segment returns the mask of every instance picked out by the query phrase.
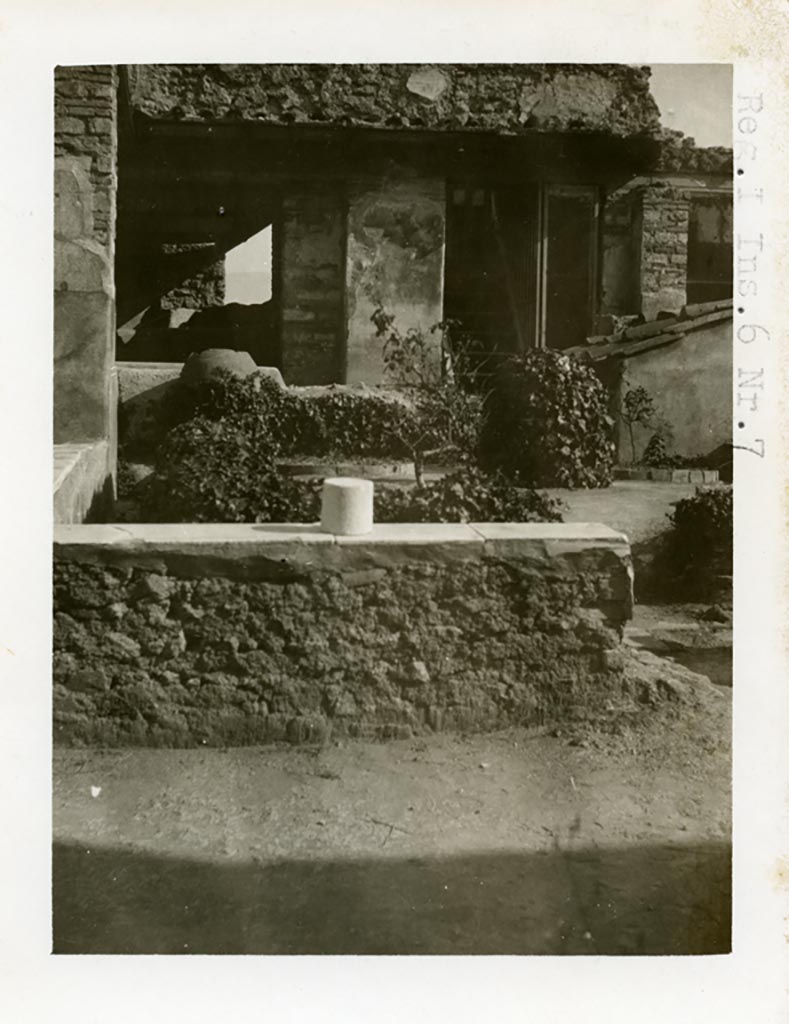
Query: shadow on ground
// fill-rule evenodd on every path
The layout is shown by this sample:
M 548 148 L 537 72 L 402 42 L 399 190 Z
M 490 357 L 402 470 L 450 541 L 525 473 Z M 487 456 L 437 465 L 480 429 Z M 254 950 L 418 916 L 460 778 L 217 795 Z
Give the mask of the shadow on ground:
M 163 857 L 128 849 L 55 843 L 53 854 L 54 953 L 185 954 L 705 954 L 730 952 L 730 847 L 724 843 L 557 850 L 540 853 L 485 853 L 433 858 L 291 861 L 271 863 L 205 862 Z

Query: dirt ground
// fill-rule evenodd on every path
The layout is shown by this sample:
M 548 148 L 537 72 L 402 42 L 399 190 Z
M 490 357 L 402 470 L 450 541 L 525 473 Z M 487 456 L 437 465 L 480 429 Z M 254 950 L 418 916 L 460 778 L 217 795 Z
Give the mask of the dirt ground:
M 730 942 L 730 690 L 722 686 L 698 708 L 666 706 L 612 731 L 536 736 L 517 729 L 486 736 L 437 735 L 411 741 L 336 743 L 322 749 L 56 750 L 54 757 L 54 951 L 59 953 L 394 954 L 680 954 L 726 952 Z

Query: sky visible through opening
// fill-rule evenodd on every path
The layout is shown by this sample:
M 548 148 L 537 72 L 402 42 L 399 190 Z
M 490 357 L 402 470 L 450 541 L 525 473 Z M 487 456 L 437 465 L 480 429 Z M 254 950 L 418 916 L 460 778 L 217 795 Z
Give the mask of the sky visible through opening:
M 227 253 L 225 257 L 225 303 L 257 304 L 269 301 L 271 297 L 272 273 L 272 228 L 268 226 Z
M 697 146 L 732 146 L 732 66 L 728 64 L 653 64 L 650 82 L 651 92 L 660 110 L 662 124 L 695 139 Z M 272 231 L 270 225 L 226 254 L 225 260 L 226 282 L 225 303 L 257 304 L 269 301 L 272 293 Z

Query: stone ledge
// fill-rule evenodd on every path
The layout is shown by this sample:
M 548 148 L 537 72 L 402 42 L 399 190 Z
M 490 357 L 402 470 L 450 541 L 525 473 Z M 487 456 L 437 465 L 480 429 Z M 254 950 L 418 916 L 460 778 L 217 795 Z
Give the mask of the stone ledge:
M 597 523 L 377 524 L 369 535 L 339 536 L 321 531 L 319 524 L 191 524 L 57 525 L 54 533 L 55 556 L 63 560 L 143 566 L 194 577 L 202 575 L 285 581 L 315 571 L 342 572 L 428 562 L 451 564 L 492 557 L 574 567 L 581 561 L 620 562 L 623 581 L 632 575 L 629 544 L 625 535 Z
M 165 551 L 185 545 L 196 549 L 223 551 L 231 545 L 240 545 L 250 550 L 283 545 L 382 545 L 431 546 L 437 544 L 482 546 L 503 541 L 529 548 L 538 543 L 570 543 L 574 546 L 620 549 L 629 547 L 625 535 L 599 523 L 412 523 L 376 524 L 370 533 L 356 536 L 341 536 L 321 531 L 319 524 L 242 524 L 203 523 L 195 524 L 58 524 L 55 529 L 55 544 L 57 549 L 122 546 Z

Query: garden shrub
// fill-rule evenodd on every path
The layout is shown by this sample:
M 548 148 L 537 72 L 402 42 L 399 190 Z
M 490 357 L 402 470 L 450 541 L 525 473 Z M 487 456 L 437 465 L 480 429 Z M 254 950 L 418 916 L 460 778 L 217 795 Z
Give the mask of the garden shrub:
M 376 522 L 553 522 L 562 521 L 560 502 L 529 488 L 516 488 L 500 473 L 486 475 L 476 469 L 464 468 L 437 481 L 404 489 L 396 488 L 376 490 L 374 516 Z
M 706 488 L 697 488 L 694 496 L 676 502 L 673 511 L 669 516 L 672 526 L 668 541 L 668 555 L 675 575 L 700 589 L 711 583 L 715 576 L 731 576 L 733 556 L 733 488 L 729 486 L 717 486 Z
M 331 389 L 314 395 L 283 390 L 266 375 L 255 374 L 243 379 L 220 373 L 178 397 L 180 423 L 197 416 L 214 421 L 227 418 L 240 428 L 266 439 L 273 454 L 283 457 L 396 460 L 413 459 L 415 454 L 451 455 L 459 460 L 477 448 L 481 410 L 481 399 L 441 383 L 426 391 L 410 389 L 404 394 L 382 394 Z
M 309 410 L 310 430 L 302 433 L 298 444 L 293 447 L 291 454 L 305 456 L 345 458 L 406 459 L 409 452 L 400 439 L 400 433 L 415 416 L 413 409 L 400 400 L 375 394 L 360 394 L 339 390 L 325 392 L 305 400 Z
M 142 520 L 152 522 L 317 522 L 320 518 L 321 481 L 296 480 L 281 473 L 266 445 L 228 420 L 213 420 L 200 416 L 174 429 L 161 449 L 155 473 L 136 488 Z M 512 522 L 561 521 L 560 503 L 533 490 L 516 488 L 499 473 L 488 476 L 468 467 L 435 482 L 420 486 L 377 488 L 375 495 L 375 521 L 380 522 Z
M 641 460 L 641 464 L 655 468 L 679 469 L 708 468 L 715 468 L 710 464 L 714 461 L 712 455 L 697 454 L 690 456 L 685 456 L 670 452 L 668 446 L 664 432 L 659 430 L 651 436 L 644 450 Z
M 481 439 L 482 462 L 487 469 L 499 469 L 516 482 L 531 486 L 588 487 L 607 486 L 612 481 L 615 449 L 612 436 L 613 421 L 608 413 L 609 395 L 592 368 L 559 352 L 536 349 L 524 354 L 510 357 L 503 362 L 494 376 L 492 389 L 486 397 Z
M 643 453 L 641 461 L 643 465 L 659 468 L 671 466 L 675 458 L 669 453 L 668 448 L 664 434 L 657 430 L 649 439 Z
M 154 473 L 143 482 L 138 493 L 144 521 L 164 522 L 277 522 L 296 521 L 316 521 L 320 514 L 320 484 L 299 482 L 282 475 L 277 468 L 271 448 L 260 430 L 230 418 L 212 420 L 205 416 L 200 415 L 171 430 L 159 451 Z

